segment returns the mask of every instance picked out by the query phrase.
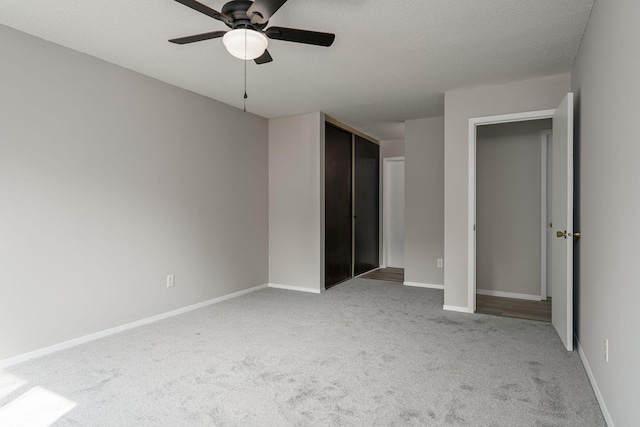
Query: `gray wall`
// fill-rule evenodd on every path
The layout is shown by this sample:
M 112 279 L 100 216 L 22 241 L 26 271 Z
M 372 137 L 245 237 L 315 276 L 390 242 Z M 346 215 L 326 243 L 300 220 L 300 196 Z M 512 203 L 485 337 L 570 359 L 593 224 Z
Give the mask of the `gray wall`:
M 579 342 L 613 422 L 617 426 L 640 426 L 640 412 L 638 408 L 638 387 L 640 383 L 640 367 L 638 360 L 640 341 L 638 337 L 640 290 L 640 264 L 638 260 L 640 236 L 640 198 L 637 187 L 640 182 L 640 129 L 638 125 L 640 114 L 640 59 L 635 48 L 640 37 L 640 2 L 633 0 L 596 1 L 572 73 L 572 90 L 577 94 L 576 159 L 577 184 L 576 188 L 577 202 L 576 228 L 583 233 L 577 244 L 576 326 Z M 610 361 L 606 363 L 603 357 L 603 338 L 609 338 Z
M 437 267 L 437 258 L 443 258 L 444 250 L 444 117 L 405 121 L 405 281 L 415 283 L 431 285 L 444 285 L 443 268 Z
M 476 261 L 477 289 L 540 296 L 541 290 L 541 168 L 541 130 L 551 129 L 552 124 L 550 119 L 481 126 L 477 127 L 476 174 Z
M 468 122 L 470 118 L 549 109 L 556 108 L 570 89 L 569 75 L 560 75 L 546 78 L 493 86 L 445 92 L 445 148 L 444 153 L 445 165 L 444 180 L 445 186 L 444 207 L 445 217 L 444 230 L 445 242 L 444 246 L 445 258 L 445 305 L 468 310 L 468 221 Z
M 324 181 L 324 168 L 322 162 L 324 147 L 324 115 L 318 112 L 269 120 L 269 283 L 276 285 L 307 289 L 318 292 L 324 288 L 324 275 L 322 258 L 324 254 L 322 227 L 324 221 L 321 210 L 322 203 L 321 198 Z
M 0 104 L 0 337 L 0 360 L 50 345 L 266 283 L 268 278 L 268 161 L 267 120 L 31 36 L 0 25 L 2 100 Z M 176 274 L 176 287 L 166 288 L 167 274 Z
M 380 155 L 381 159 L 383 158 L 396 157 L 404 157 L 404 139 L 398 139 L 396 140 L 390 140 L 380 141 Z

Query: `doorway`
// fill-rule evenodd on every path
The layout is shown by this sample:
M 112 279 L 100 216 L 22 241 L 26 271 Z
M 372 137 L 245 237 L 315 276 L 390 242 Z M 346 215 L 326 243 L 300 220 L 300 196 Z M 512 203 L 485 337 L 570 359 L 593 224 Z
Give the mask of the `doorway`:
M 476 135 L 476 273 L 477 312 L 551 322 L 550 303 L 546 301 L 547 281 L 546 267 L 547 263 L 546 232 L 547 214 L 546 181 L 546 140 L 541 137 L 552 126 L 551 119 L 530 120 L 477 126 Z
M 382 267 L 357 277 L 369 279 L 404 283 L 404 161 L 404 157 L 388 157 L 383 159 L 382 166 Z
M 476 135 L 477 127 L 481 125 L 553 118 L 552 196 L 552 217 L 549 225 L 552 230 L 553 240 L 548 246 L 551 252 L 552 288 L 553 295 L 552 304 L 552 323 L 564 345 L 570 352 L 573 348 L 573 246 L 580 236 L 580 232 L 573 230 L 573 184 L 574 180 L 573 173 L 573 121 L 574 99 L 573 93 L 568 93 L 556 109 L 476 118 L 469 119 L 468 150 L 468 259 L 468 307 L 470 312 L 476 312 L 476 199 Z
M 404 157 L 391 157 L 384 159 L 383 166 L 383 250 L 383 264 L 388 268 L 404 269 L 404 191 L 405 161 Z
M 468 278 L 469 287 L 468 291 L 469 305 L 472 312 L 476 312 L 476 298 L 477 280 L 476 282 L 477 261 L 476 257 L 477 251 L 476 207 L 477 203 L 476 181 L 477 175 L 477 128 L 481 126 L 490 125 L 514 123 L 549 119 L 553 118 L 555 110 L 544 110 L 531 112 L 510 114 L 470 119 L 469 124 L 469 201 L 468 229 L 472 231 L 469 233 L 468 250 L 468 261 L 469 259 Z M 506 237 L 517 238 L 517 234 L 513 236 Z
M 520 286 L 517 292 L 504 291 L 505 283 L 518 277 L 519 269 L 501 264 L 493 264 L 486 273 L 479 266 L 477 256 L 479 252 L 477 248 L 478 240 L 484 234 L 476 227 L 485 225 L 478 223 L 476 208 L 480 196 L 477 192 L 478 167 L 477 163 L 478 147 L 478 131 L 483 126 L 498 125 L 517 126 L 516 123 L 525 122 L 535 123 L 553 118 L 555 109 L 469 119 L 469 229 L 474 231 L 469 234 L 469 305 L 473 312 L 477 311 L 477 301 L 476 290 L 479 288 L 483 307 L 491 307 L 494 303 L 501 304 L 510 302 L 505 300 L 501 301 L 494 298 L 521 298 L 526 295 L 528 300 L 542 300 L 542 281 L 546 279 L 546 272 L 541 272 L 546 263 L 546 256 L 542 257 L 542 228 L 546 221 L 546 208 L 543 216 L 542 207 L 542 175 L 546 176 L 546 164 L 541 157 L 544 150 L 541 144 L 535 147 L 540 153 L 533 157 L 538 171 L 538 208 L 529 213 L 539 215 L 537 222 L 529 222 L 528 232 L 538 243 L 532 248 L 528 246 L 527 251 L 534 255 L 537 250 L 533 263 L 529 262 L 527 267 L 529 274 L 532 270 L 534 279 L 524 287 Z M 509 255 L 513 252 L 513 242 L 517 242 L 520 236 L 518 224 L 521 218 L 498 215 L 488 216 L 490 228 L 481 230 L 493 241 L 489 246 Z M 497 286 L 492 284 L 487 293 L 478 287 L 477 272 L 479 268 L 481 272 L 481 286 L 487 286 L 482 281 L 488 277 L 490 281 L 494 281 L 497 274 L 499 280 Z M 480 255 L 481 261 L 492 263 L 493 252 L 483 253 Z M 505 182 L 506 186 L 512 194 L 518 194 L 518 186 L 511 182 Z M 507 160 L 497 163 L 501 169 L 508 171 L 512 164 Z M 534 203 L 536 198 L 529 191 L 528 204 Z M 495 182 L 495 170 L 489 172 Z M 546 122 L 539 130 L 550 127 Z M 537 278 L 537 292 L 533 290 Z M 528 182 L 529 188 L 537 182 Z M 502 202 L 509 202 L 509 198 L 503 198 Z M 511 303 L 518 302 L 514 299 Z

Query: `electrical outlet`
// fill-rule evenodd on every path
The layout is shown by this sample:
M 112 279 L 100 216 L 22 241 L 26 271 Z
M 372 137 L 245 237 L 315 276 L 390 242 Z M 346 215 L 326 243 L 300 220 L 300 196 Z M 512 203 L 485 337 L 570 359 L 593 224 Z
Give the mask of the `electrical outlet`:
M 443 266 L 443 259 L 437 259 L 437 267 L 442 268 Z
M 167 287 L 173 287 L 175 284 L 175 275 L 171 274 L 172 275 L 167 275 L 166 284 Z
M 604 338 L 604 357 L 606 362 L 609 362 L 609 346 L 608 339 L 606 338 Z

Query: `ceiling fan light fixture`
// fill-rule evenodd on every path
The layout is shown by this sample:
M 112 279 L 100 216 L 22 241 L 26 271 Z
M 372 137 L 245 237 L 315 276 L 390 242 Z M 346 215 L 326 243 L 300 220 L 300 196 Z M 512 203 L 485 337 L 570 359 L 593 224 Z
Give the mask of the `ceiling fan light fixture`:
M 263 55 L 268 45 L 268 40 L 265 35 L 257 31 L 250 29 L 234 29 L 224 34 L 223 39 L 223 43 L 230 54 L 237 58 L 245 60 L 253 60 Z

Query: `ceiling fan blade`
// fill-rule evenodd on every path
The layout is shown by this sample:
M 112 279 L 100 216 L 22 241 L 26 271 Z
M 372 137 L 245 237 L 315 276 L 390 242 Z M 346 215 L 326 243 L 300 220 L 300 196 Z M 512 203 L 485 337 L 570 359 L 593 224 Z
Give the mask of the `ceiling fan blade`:
M 194 0 L 174 0 L 199 12 L 221 21 L 226 24 L 230 25 L 232 21 L 230 17 L 207 6 Z
M 169 40 L 169 42 L 177 44 L 186 44 L 206 40 L 222 37 L 227 31 L 215 31 L 211 32 L 188 36 Z
M 287 0 L 255 0 L 252 4 L 247 11 L 247 16 L 251 19 L 251 23 L 256 24 L 263 24 L 267 22 L 270 18 Z
M 265 30 L 265 34 L 272 39 L 279 40 L 323 46 L 327 47 L 332 45 L 332 44 L 335 39 L 335 34 L 289 28 L 279 27 L 271 27 Z
M 273 61 L 273 59 L 267 50 L 265 50 L 265 52 L 259 57 L 254 60 L 256 64 L 260 65 L 263 64 L 268 63 Z

